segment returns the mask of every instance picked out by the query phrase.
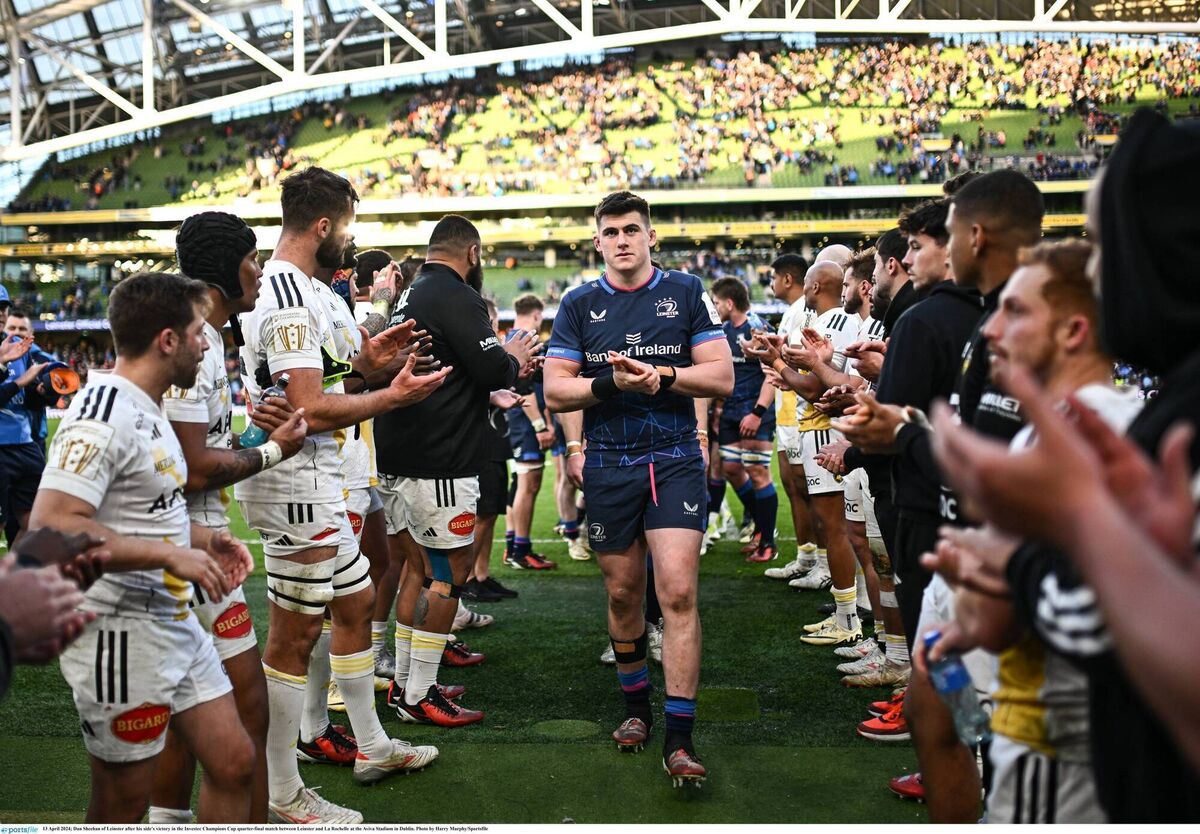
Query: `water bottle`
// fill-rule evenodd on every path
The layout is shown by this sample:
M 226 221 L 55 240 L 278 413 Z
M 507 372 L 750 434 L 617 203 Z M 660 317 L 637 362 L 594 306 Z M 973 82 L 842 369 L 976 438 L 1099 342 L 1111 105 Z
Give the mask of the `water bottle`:
M 991 738 L 990 720 L 980 703 L 969 674 L 959 654 L 951 653 L 935 663 L 929 663 L 929 674 L 936 691 L 951 711 L 959 738 L 966 746 L 973 747 Z M 927 654 L 942 636 L 940 630 L 932 630 L 923 637 Z
M 246 428 L 240 436 L 240 442 L 241 448 L 251 448 L 259 446 L 266 442 L 268 433 L 250 421 Z M 278 381 L 262 392 L 257 404 L 261 404 L 269 398 L 274 397 L 285 398 L 290 375 L 283 373 Z

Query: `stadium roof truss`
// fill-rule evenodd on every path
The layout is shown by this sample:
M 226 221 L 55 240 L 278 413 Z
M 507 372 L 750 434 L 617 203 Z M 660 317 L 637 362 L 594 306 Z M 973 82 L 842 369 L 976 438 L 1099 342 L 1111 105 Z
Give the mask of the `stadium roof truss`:
M 6 116 L 7 132 L 0 122 L 0 161 L 27 159 L 317 88 L 396 81 L 489 65 L 596 55 L 610 49 L 749 33 L 823 33 L 924 35 L 1014 32 L 1081 32 L 1141 34 L 1200 34 L 1200 0 L 278 0 L 0 0 L 0 116 Z

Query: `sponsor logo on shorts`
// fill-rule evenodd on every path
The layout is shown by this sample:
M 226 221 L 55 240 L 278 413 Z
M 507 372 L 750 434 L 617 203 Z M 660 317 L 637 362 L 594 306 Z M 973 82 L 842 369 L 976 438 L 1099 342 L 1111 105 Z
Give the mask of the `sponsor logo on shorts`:
M 362 516 L 353 512 L 347 512 L 348 517 L 352 530 L 355 536 L 359 536 L 363 528 L 364 520 Z
M 475 527 L 476 517 L 474 513 L 465 512 L 456 516 L 450 520 L 447 526 L 448 531 L 453 535 L 462 536 L 466 536 L 472 533 Z
M 155 741 L 167 730 L 171 712 L 168 706 L 156 704 L 145 703 L 113 718 L 110 723 L 110 730 L 117 739 L 133 744 L 146 744 Z
M 252 631 L 252 621 L 250 612 L 245 603 L 237 602 L 229 607 L 213 624 L 212 631 L 217 638 L 226 639 L 237 639 L 245 636 Z
M 699 506 L 698 502 L 695 504 L 690 504 L 685 501 L 683 504 L 685 514 L 692 515 L 697 515 Z
M 603 525 L 598 523 L 593 523 L 589 525 L 588 530 L 589 538 L 598 541 L 603 541 L 605 537 L 605 529 Z
M 339 528 L 327 528 L 311 538 L 314 541 L 319 541 L 336 534 L 339 532 Z

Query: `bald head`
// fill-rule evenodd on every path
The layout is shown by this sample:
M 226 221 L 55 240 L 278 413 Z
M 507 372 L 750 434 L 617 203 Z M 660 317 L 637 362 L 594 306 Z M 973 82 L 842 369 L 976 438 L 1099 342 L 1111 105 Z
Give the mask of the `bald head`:
M 814 264 L 806 273 L 804 286 L 806 303 L 809 308 L 819 313 L 840 305 L 841 293 L 845 269 L 833 261 L 821 260 Z
M 840 269 L 844 270 L 854 252 L 847 246 L 840 244 L 832 244 L 819 251 L 815 259 L 816 262 L 827 261 L 837 264 Z

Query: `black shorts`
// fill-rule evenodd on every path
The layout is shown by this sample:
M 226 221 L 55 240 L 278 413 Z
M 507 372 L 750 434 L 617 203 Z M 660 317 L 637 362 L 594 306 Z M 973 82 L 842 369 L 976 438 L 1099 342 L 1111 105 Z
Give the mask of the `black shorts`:
M 587 497 L 588 540 L 597 553 L 626 551 L 644 531 L 650 529 L 688 529 L 704 532 L 707 521 L 707 486 L 706 471 L 701 456 L 662 460 L 652 465 L 585 468 L 583 492 Z
M 722 445 L 735 444 L 743 440 L 754 440 L 766 442 L 773 441 L 775 432 L 775 419 L 773 410 L 769 410 L 762 417 L 759 428 L 753 438 L 743 438 L 740 433 L 740 424 L 742 417 L 735 418 L 727 418 L 723 414 L 718 431 L 718 442 Z
M 45 455 L 40 445 L 36 443 L 0 446 L 0 510 L 5 521 L 15 520 L 31 510 L 40 482 L 41 476 L 46 464 Z
M 479 473 L 479 498 L 477 503 L 476 514 L 481 517 L 504 515 L 507 503 L 508 483 L 509 478 L 508 473 L 507 461 L 485 461 Z

